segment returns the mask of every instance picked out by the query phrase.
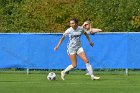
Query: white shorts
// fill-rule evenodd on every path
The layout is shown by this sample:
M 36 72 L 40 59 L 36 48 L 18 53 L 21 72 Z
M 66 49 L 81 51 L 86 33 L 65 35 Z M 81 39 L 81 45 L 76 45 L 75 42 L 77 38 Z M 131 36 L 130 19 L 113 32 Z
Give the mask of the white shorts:
M 81 47 L 79 48 L 78 49 L 78 50 L 73 51 L 67 50 L 68 55 L 79 54 L 82 52 L 84 52 L 83 48 Z

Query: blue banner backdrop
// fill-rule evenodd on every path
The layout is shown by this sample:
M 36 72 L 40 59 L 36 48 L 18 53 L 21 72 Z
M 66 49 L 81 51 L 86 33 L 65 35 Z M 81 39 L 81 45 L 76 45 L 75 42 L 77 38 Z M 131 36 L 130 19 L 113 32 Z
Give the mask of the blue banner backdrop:
M 68 38 L 65 38 L 65 39 L 57 52 L 53 50 L 54 48 L 57 44 L 62 35 L 63 34 L 0 34 L 0 68 L 22 68 L 43 69 L 63 69 L 67 67 L 71 63 L 67 54 L 67 48 Z M 100 34 L 90 35 L 91 40 L 95 43 L 94 47 L 91 47 L 88 42 L 88 41 L 84 35 L 81 38 L 82 44 L 85 52 L 89 61 L 94 68 L 140 68 L 140 33 L 98 33 Z M 81 69 L 85 68 L 85 66 L 81 59 L 78 58 L 78 64 L 77 69 Z

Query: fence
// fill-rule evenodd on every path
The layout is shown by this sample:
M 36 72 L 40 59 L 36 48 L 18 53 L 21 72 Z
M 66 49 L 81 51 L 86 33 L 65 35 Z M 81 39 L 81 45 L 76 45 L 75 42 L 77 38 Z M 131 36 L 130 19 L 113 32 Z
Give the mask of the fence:
M 63 34 L 40 34 L 42 33 L 36 34 L 32 33 L 28 34 L 22 33 L 21 34 L 17 33 L 12 33 L 14 34 L 0 34 L 0 68 L 19 68 L 40 69 L 63 69 L 67 67 L 71 63 L 68 57 L 66 50 L 67 50 L 67 46 L 68 38 L 66 38 L 60 47 L 58 51 L 54 51 L 53 49 L 57 44 L 62 35 Z M 87 57 L 94 68 L 113 68 L 118 69 L 120 68 L 125 69 L 134 68 L 139 69 L 140 67 L 140 61 L 139 63 L 140 57 L 140 33 L 99 33 L 94 35 L 90 35 L 91 40 L 95 43 L 94 47 L 91 47 L 88 42 L 88 41 L 84 35 L 81 38 L 82 43 L 84 50 L 86 53 Z M 80 69 L 84 69 L 85 67 L 84 63 L 78 57 L 78 64 L 77 68 Z

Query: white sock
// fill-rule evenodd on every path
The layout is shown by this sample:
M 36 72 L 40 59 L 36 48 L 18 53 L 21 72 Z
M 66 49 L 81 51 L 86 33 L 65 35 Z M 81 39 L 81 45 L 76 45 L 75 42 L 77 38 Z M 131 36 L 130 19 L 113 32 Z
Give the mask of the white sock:
M 65 73 L 69 71 L 74 68 L 72 65 L 69 65 L 64 71 Z
M 88 72 L 91 76 L 95 76 L 93 74 L 93 70 L 91 65 L 89 64 L 91 63 L 86 63 L 86 67 L 88 71 Z

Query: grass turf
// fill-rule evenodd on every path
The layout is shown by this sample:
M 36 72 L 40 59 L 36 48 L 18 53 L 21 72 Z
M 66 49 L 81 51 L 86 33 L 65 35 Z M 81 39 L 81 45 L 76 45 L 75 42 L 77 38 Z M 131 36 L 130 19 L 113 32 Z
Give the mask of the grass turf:
M 108 75 L 110 74 L 103 75 L 105 74 L 97 75 L 101 77 L 101 79 L 99 80 L 90 80 L 90 77 L 83 74 L 70 74 L 66 76 L 66 80 L 64 81 L 63 82 L 60 78 L 60 74 L 58 72 L 57 76 L 57 80 L 53 81 L 48 81 L 46 77 L 46 74 L 28 74 L 30 75 L 22 74 L 0 74 L 0 92 L 3 93 L 139 93 L 140 89 L 140 74 L 127 76 L 125 75 Z

